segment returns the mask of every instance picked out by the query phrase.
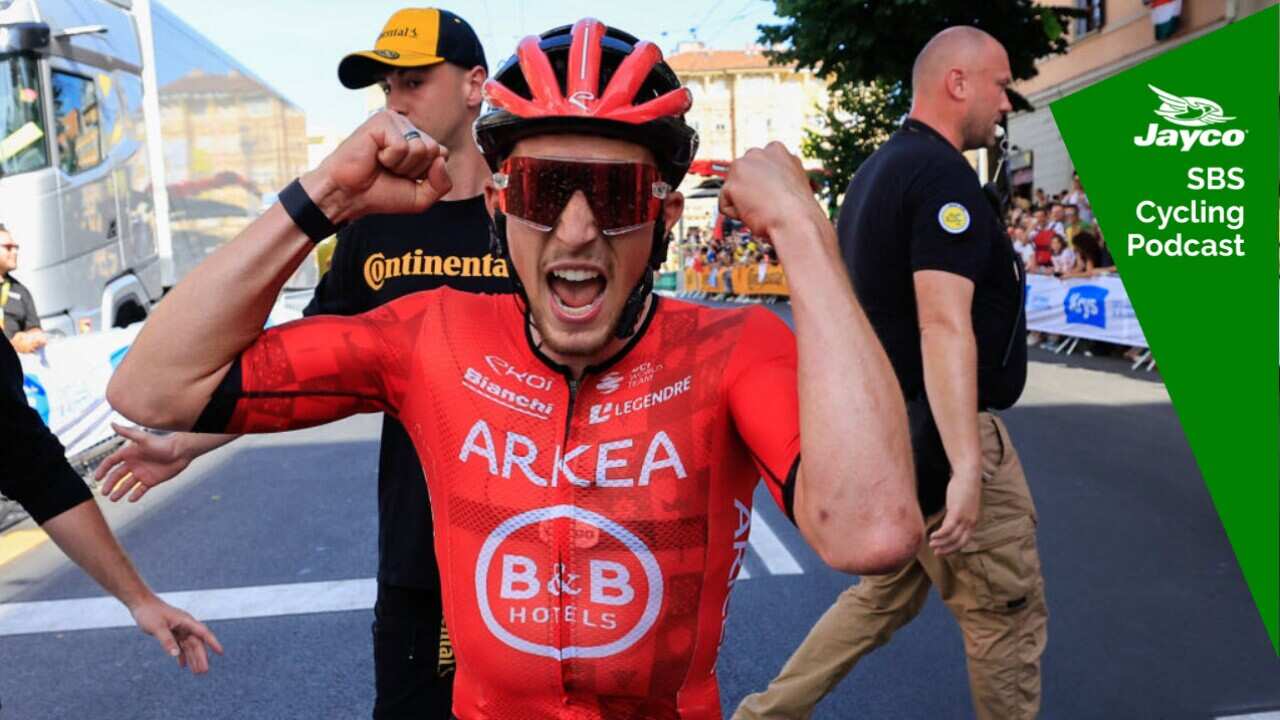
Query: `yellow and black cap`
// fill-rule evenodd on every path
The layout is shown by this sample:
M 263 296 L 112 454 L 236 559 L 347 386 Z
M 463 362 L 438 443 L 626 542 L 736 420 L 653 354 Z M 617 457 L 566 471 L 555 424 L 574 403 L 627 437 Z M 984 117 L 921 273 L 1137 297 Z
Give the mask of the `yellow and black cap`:
M 349 54 L 339 64 L 338 73 L 341 83 L 348 88 L 357 89 L 371 85 L 390 68 L 424 67 L 446 61 L 469 70 L 478 65 L 488 69 L 482 46 L 473 28 L 464 20 L 452 12 L 435 8 L 411 8 L 397 11 L 388 21 L 378 37 L 373 50 Z

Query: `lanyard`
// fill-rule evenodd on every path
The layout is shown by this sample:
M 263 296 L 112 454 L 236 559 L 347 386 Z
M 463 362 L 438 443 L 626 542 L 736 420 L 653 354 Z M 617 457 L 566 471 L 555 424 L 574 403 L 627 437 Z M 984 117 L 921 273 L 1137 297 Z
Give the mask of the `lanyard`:
M 7 305 L 10 293 L 11 282 L 9 280 L 5 280 L 2 286 L 0 284 L 0 312 L 3 312 L 3 308 Z

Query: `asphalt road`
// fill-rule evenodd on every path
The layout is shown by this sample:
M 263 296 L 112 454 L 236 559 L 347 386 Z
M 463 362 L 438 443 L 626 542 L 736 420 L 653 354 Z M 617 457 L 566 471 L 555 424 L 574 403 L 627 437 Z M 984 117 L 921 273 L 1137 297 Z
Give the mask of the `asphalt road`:
M 376 535 L 374 480 L 378 419 L 368 416 L 288 435 L 244 439 L 197 462 L 181 478 L 154 491 L 138 506 L 107 508 L 110 521 L 154 588 L 164 592 L 193 591 L 227 618 L 210 623 L 228 650 L 209 675 L 196 679 L 178 670 L 151 640 L 130 627 L 111 627 L 110 603 L 50 605 L 48 601 L 99 597 L 100 591 L 46 542 L 4 561 L 35 535 L 25 523 L 0 536 L 0 604 L 0 648 L 0 720 L 87 718 L 121 720 L 208 718 L 367 718 L 372 699 L 371 612 Z M 1200 718 L 1270 712 L 1280 708 L 1280 669 L 1158 376 L 1130 373 L 1118 360 L 1060 359 L 1035 350 L 1026 394 L 1005 416 L 1027 472 L 1041 518 L 1039 539 L 1050 606 L 1050 642 L 1044 661 L 1044 718 Z M 782 549 L 764 541 L 757 525 L 746 567 L 751 577 L 735 588 L 719 673 L 726 714 L 745 694 L 763 688 L 836 595 L 856 580 L 824 568 L 762 491 L 756 507 Z M 818 718 L 971 718 L 960 634 L 935 595 L 919 618 L 856 668 L 818 708 Z M 297 602 L 283 604 L 268 586 L 279 585 Z M 54 630 L 70 623 L 95 629 Z

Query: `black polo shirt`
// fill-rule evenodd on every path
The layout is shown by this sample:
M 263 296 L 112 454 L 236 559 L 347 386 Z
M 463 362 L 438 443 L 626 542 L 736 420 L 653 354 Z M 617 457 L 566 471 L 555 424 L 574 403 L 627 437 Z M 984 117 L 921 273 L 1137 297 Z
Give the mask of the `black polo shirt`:
M 63 446 L 28 403 L 24 389 L 24 376 L 18 356 L 8 341 L 0 341 L 0 459 L 0 494 L 18 502 L 37 523 L 41 524 L 93 497 L 86 484 L 67 462 Z
M 367 311 L 404 295 L 445 286 L 471 292 L 499 293 L 512 291 L 506 262 L 489 254 L 489 219 L 482 195 L 464 201 L 438 202 L 419 215 L 373 215 L 354 222 L 340 231 L 329 271 L 323 277 L 303 315 L 326 314 L 353 315 Z M 379 582 L 391 585 L 439 590 L 439 577 L 433 551 L 433 538 L 428 496 L 420 459 L 406 430 L 392 417 L 383 419 L 378 473 L 379 511 Z
M 34 300 L 28 288 L 11 275 L 0 278 L 0 308 L 3 313 L 3 333 L 6 338 L 12 339 L 17 333 L 41 327 Z
M 978 400 L 981 409 L 1006 409 L 1018 399 L 1025 383 L 1027 355 L 1021 264 L 999 216 L 964 156 L 933 128 L 911 118 L 888 141 L 859 167 L 846 192 L 838 224 L 839 241 L 857 296 L 887 352 L 909 406 L 922 508 L 927 515 L 942 508 L 949 469 L 925 397 L 922 355 L 913 274 L 919 270 L 938 270 L 963 276 L 974 282 L 972 317 L 978 355 Z

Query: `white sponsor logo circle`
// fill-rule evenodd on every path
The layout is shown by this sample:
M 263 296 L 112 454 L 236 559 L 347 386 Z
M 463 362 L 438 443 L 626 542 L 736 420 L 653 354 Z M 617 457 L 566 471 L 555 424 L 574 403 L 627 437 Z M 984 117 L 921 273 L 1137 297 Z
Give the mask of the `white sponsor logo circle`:
M 476 562 L 475 583 L 477 602 L 482 618 L 491 633 L 509 647 L 530 654 L 558 660 L 574 658 L 590 659 L 608 657 L 627 650 L 649 631 L 657 619 L 663 599 L 663 578 L 655 557 L 640 539 L 621 525 L 599 514 L 571 505 L 558 505 L 534 509 L 509 518 L 494 529 L 483 544 Z M 489 572 L 494 556 L 501 545 L 510 535 L 527 526 L 561 518 L 570 519 L 576 523 L 593 525 L 614 538 L 632 553 L 644 571 L 648 586 L 648 596 L 640 618 L 630 630 L 612 642 L 597 645 L 558 647 L 530 642 L 513 634 L 497 620 L 490 605 L 488 587 Z

